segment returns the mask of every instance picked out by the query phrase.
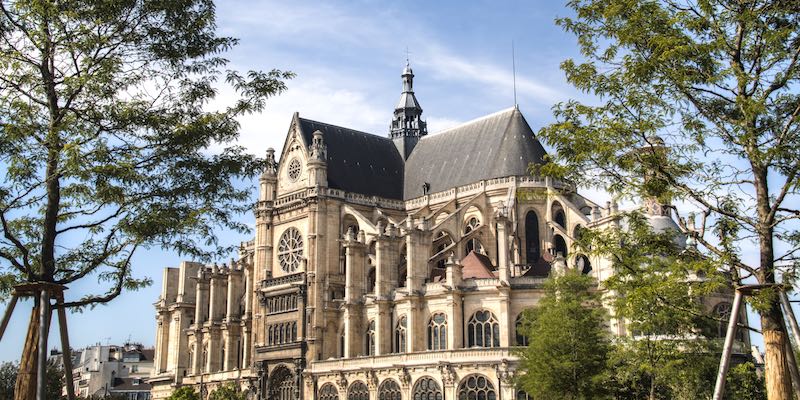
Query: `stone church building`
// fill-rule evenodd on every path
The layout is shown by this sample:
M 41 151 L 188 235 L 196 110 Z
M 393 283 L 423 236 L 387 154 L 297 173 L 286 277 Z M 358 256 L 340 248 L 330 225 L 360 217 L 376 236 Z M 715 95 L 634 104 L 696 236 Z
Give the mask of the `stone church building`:
M 616 204 L 598 205 L 578 194 L 571 184 L 531 175 L 529 165 L 542 162 L 545 151 L 517 106 L 429 135 L 413 90 L 413 72 L 407 65 L 402 74 L 403 90 L 387 135 L 375 135 L 300 117 L 294 114 L 278 161 L 272 149 L 267 150 L 267 166 L 260 179 L 259 199 L 255 207 L 255 239 L 241 245 L 239 258 L 226 265 L 205 265 L 189 262 L 164 270 L 162 291 L 156 306 L 157 332 L 152 398 L 162 399 L 179 386 L 190 385 L 206 394 L 222 383 L 233 382 L 254 399 L 382 400 L 387 399 L 528 399 L 513 386 L 518 361 L 513 350 L 528 340 L 516 331 L 521 313 L 542 298 L 544 278 L 562 268 L 576 268 L 602 281 L 612 273 L 609 262 L 576 254 L 570 245 L 581 229 L 617 223 Z M 657 229 L 678 229 L 666 208 L 647 207 L 650 220 Z M 728 295 L 708 301 L 722 313 L 731 312 Z M 612 320 L 608 325 L 615 335 L 627 335 L 624 322 Z

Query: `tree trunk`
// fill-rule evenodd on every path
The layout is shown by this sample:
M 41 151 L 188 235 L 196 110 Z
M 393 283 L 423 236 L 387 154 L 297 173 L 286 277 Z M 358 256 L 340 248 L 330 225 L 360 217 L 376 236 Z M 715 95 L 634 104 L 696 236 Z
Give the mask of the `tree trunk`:
M 14 400 L 36 400 L 36 392 L 37 369 L 39 326 L 39 306 L 33 306 L 25 342 L 22 353 L 14 393 Z
M 761 319 L 763 335 L 765 346 L 765 373 L 767 394 L 769 400 L 792 400 L 793 398 L 791 391 L 791 379 L 788 373 L 788 366 L 784 349 L 785 344 L 788 338 L 783 327 L 783 320 L 779 308 L 776 313 L 775 307 L 772 309 L 762 314 Z

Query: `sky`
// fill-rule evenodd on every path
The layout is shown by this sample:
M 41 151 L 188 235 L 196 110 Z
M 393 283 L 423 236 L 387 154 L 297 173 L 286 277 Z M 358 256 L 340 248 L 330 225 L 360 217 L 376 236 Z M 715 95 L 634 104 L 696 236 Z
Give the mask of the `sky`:
M 240 38 L 240 44 L 229 53 L 230 67 L 239 71 L 280 69 L 296 72 L 296 78 L 288 82 L 288 91 L 270 100 L 264 112 L 242 118 L 240 144 L 253 154 L 263 155 L 269 146 L 280 151 L 294 111 L 303 117 L 381 135 L 387 134 L 393 110 L 401 91 L 401 72 L 408 58 L 415 74 L 414 89 L 432 133 L 515 105 L 512 66 L 512 41 L 515 57 L 517 103 L 534 131 L 553 121 L 552 105 L 573 98 L 587 99 L 567 83 L 558 65 L 567 58 L 580 58 L 575 38 L 558 27 L 553 20 L 570 14 L 560 1 L 420 1 L 386 2 L 379 1 L 319 2 L 296 0 L 290 2 L 225 0 L 217 3 L 219 34 Z M 178 266 L 179 255 L 152 249 L 138 253 L 132 262 L 136 277 L 152 277 L 153 286 L 136 292 L 124 293 L 107 305 L 69 316 L 70 343 L 74 349 L 98 343 L 121 344 L 129 340 L 153 346 L 155 335 L 155 313 L 153 305 L 160 293 L 162 268 Z M 0 361 L 18 360 L 30 311 L 30 303 L 20 303 L 0 346 Z M 91 278 L 68 289 L 67 298 L 76 298 L 99 285 Z M 215 107 L 230 103 L 235 96 L 222 87 Z M 226 235 L 222 242 L 233 243 L 249 240 L 249 236 Z M 602 204 L 608 196 L 592 192 L 590 198 Z M 57 329 L 52 329 L 50 348 L 57 346 Z M 246 215 L 243 219 L 253 225 L 254 216 Z

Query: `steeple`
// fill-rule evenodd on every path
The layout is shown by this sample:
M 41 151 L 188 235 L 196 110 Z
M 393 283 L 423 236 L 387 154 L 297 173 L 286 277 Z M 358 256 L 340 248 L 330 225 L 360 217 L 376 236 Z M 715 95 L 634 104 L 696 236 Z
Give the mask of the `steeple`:
M 407 159 L 419 139 L 427 134 L 426 122 L 421 119 L 422 109 L 414 94 L 413 87 L 413 80 L 414 74 L 407 59 L 406 65 L 402 73 L 403 89 L 400 99 L 394 111 L 394 117 L 390 127 L 390 136 L 393 140 L 403 158 Z

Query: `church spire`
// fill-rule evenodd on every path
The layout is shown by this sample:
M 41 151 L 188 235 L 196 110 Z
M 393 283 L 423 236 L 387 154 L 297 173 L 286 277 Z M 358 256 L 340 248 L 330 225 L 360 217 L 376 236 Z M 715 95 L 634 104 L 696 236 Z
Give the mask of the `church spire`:
M 402 74 L 403 90 L 399 101 L 394 111 L 394 117 L 390 127 L 390 136 L 394 141 L 403 158 L 407 159 L 420 137 L 427 134 L 426 122 L 421 119 L 422 109 L 414 94 L 413 85 L 414 75 L 407 58 L 406 64 Z

